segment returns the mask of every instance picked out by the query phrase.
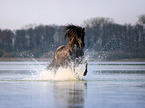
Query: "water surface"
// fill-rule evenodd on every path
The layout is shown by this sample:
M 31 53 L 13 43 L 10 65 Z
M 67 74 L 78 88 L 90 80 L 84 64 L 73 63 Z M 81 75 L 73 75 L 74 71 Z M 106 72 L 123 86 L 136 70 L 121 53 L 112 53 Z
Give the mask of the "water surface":
M 103 108 L 145 108 L 145 62 L 89 62 L 88 69 L 88 75 L 83 78 L 84 80 L 64 80 L 59 81 L 41 80 L 39 78 L 39 74 L 46 66 L 48 62 L 38 62 L 0 62 L 0 108 L 57 108 L 61 108 L 59 107 L 66 108 L 70 107 L 85 108 L 90 108 L 94 107 Z

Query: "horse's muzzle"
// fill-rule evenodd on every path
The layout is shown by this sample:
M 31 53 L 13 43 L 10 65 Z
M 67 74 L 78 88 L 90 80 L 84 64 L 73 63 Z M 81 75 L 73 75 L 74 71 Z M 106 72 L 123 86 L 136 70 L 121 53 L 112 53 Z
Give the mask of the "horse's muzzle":
M 79 48 L 83 49 L 85 46 L 85 44 L 81 44 L 81 47 Z

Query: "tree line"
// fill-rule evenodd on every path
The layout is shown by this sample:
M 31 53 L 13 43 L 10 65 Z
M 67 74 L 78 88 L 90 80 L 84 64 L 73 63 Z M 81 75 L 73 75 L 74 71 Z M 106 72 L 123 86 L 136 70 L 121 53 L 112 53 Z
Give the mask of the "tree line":
M 145 15 L 140 15 L 138 19 L 137 25 L 133 25 L 127 24 L 122 25 L 115 23 L 114 24 L 114 20 L 110 18 L 104 18 L 100 17 L 96 18 L 92 18 L 84 21 L 82 25 L 86 27 L 86 31 L 85 42 L 86 44 L 85 49 L 89 49 L 88 50 L 97 52 L 102 51 L 108 51 L 110 52 L 119 51 L 136 53 L 137 52 L 142 53 L 142 51 L 145 51 Z M 1 30 L 0 28 L 0 57 L 22 57 L 20 56 L 23 52 L 23 56 L 28 57 L 33 55 L 35 57 L 43 57 L 44 54 L 48 53 L 48 56 L 52 54 L 57 47 L 61 45 L 66 45 L 68 40 L 66 38 L 66 41 L 61 33 L 63 29 L 63 26 L 53 25 L 38 25 L 40 26 L 31 27 L 23 29 L 15 30 L 14 31 L 6 29 L 7 30 Z

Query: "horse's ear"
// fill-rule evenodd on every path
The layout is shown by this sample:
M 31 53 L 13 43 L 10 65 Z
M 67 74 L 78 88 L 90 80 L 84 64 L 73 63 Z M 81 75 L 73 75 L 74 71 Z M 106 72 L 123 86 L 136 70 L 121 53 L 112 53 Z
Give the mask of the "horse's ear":
M 85 31 L 85 28 L 83 26 L 83 31 Z

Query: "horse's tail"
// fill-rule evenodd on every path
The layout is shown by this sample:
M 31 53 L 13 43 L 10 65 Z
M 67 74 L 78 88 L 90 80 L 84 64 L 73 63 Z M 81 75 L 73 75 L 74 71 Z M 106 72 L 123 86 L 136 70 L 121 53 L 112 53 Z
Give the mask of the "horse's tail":
M 56 70 L 57 70 L 59 66 L 58 64 L 53 61 L 53 62 L 50 63 L 46 68 L 46 70 L 53 70 L 51 69 Z
M 48 64 L 46 68 L 46 70 L 52 70 L 53 66 L 53 62 L 49 64 Z

